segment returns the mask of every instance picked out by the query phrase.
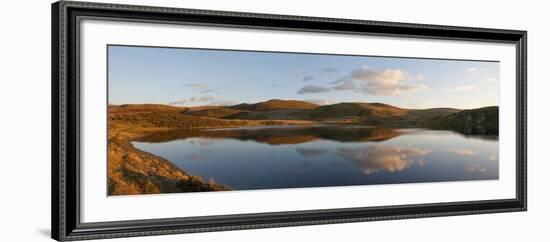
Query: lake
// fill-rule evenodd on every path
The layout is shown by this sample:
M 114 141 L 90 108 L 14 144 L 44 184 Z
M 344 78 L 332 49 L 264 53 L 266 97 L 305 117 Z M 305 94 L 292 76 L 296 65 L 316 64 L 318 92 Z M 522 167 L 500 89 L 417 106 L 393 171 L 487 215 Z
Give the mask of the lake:
M 498 179 L 498 136 L 466 136 L 453 131 L 418 129 L 397 129 L 361 126 L 321 126 L 273 127 L 256 127 L 202 130 L 185 130 L 156 133 L 131 143 L 137 148 L 167 159 L 188 173 L 200 176 L 206 181 L 212 180 L 238 190 L 335 186 L 457 181 Z

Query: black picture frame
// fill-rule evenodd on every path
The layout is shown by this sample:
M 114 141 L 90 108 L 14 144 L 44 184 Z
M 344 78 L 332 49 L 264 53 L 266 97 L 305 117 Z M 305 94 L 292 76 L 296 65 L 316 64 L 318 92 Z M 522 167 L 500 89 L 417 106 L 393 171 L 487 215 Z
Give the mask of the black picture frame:
M 52 4 L 52 128 L 52 163 L 51 224 L 52 238 L 60 241 L 172 234 L 215 231 L 265 228 L 396 219 L 522 211 L 527 211 L 527 42 L 527 31 L 387 22 L 264 14 L 125 5 L 81 2 L 60 1 Z M 254 28 L 385 36 L 392 36 L 449 40 L 468 40 L 501 43 L 512 43 L 516 45 L 516 111 L 517 132 L 516 147 L 517 151 L 516 164 L 516 198 L 509 199 L 389 206 L 348 208 L 334 209 L 212 216 L 87 223 L 80 221 L 79 160 L 79 147 L 80 143 L 79 122 L 80 105 L 79 100 L 79 22 L 84 19 L 104 19 L 153 23 L 180 23 L 200 25 L 228 26 L 242 28 Z

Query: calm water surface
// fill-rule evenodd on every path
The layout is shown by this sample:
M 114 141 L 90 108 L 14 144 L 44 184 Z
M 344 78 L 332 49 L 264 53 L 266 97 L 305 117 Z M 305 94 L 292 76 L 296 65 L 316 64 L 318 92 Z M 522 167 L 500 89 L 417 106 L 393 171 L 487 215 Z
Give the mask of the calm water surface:
M 135 147 L 167 159 L 188 173 L 201 176 L 205 181 L 213 180 L 239 190 L 354 185 L 477 180 L 498 179 L 498 136 L 467 136 L 451 131 L 416 129 L 395 129 L 353 126 L 312 126 L 308 127 L 265 127 L 238 129 L 222 129 L 199 131 L 162 132 L 132 143 Z

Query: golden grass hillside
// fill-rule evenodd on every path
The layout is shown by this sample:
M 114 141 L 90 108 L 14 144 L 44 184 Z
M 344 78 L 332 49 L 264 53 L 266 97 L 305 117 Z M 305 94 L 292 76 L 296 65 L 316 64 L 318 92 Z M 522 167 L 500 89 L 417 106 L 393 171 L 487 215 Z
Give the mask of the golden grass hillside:
M 490 107 L 468 110 L 462 110 L 447 108 L 417 109 L 406 109 L 380 103 L 341 103 L 321 106 L 301 101 L 273 99 L 265 102 L 222 107 L 218 106 L 186 107 L 152 104 L 119 105 L 110 105 L 108 109 L 109 114 L 108 123 L 108 179 L 109 195 L 167 193 L 173 192 L 226 190 L 230 188 L 212 181 L 203 181 L 200 177 L 189 174 L 162 158 L 137 149 L 132 146 L 131 141 L 150 138 L 156 136 L 167 139 L 189 134 L 196 135 L 207 129 L 252 126 L 261 126 L 310 125 L 308 129 L 301 129 L 303 133 L 292 133 L 297 131 L 286 131 L 290 136 L 286 137 L 277 130 L 266 130 L 261 132 L 231 131 L 218 132 L 210 135 L 253 140 L 274 145 L 304 143 L 312 140 L 328 138 L 341 141 L 373 141 L 387 139 L 397 135 L 389 129 L 350 129 L 346 132 L 333 132 L 329 129 L 324 129 L 318 125 L 362 126 L 371 125 L 397 127 L 420 127 L 455 130 L 467 134 L 498 135 L 498 107 Z
M 165 105 L 144 104 L 146 105 L 109 105 L 108 138 L 108 189 L 109 195 L 121 195 L 167 193 L 202 191 L 214 191 L 227 190 L 231 188 L 212 181 L 203 181 L 200 177 L 189 174 L 162 158 L 137 149 L 132 146 L 131 141 L 152 134 L 162 131 L 177 130 L 196 130 L 208 128 L 215 128 L 270 125 L 286 125 L 309 124 L 313 122 L 305 121 L 267 120 L 263 121 L 251 120 L 226 120 L 207 117 L 200 117 L 183 114 L 187 108 L 174 107 Z

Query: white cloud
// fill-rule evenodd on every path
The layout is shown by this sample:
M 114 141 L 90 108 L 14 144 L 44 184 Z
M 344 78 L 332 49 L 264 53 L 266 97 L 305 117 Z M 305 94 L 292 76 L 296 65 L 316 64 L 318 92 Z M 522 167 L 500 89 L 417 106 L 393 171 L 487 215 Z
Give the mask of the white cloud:
M 196 99 L 196 101 L 201 102 L 208 102 L 216 100 L 212 97 L 208 97 L 204 96 L 206 97 L 200 97 Z
M 393 96 L 405 93 L 419 91 L 427 89 L 426 85 L 416 84 L 409 84 L 404 82 L 408 75 L 405 71 L 398 69 L 389 69 L 381 70 L 375 69 L 365 66 L 362 67 L 351 72 L 350 78 L 357 81 L 359 84 L 359 90 L 370 95 L 386 95 Z
M 311 75 L 307 75 L 303 77 L 302 80 L 303 81 L 307 81 L 315 79 L 313 78 L 315 77 Z
M 424 80 L 424 74 L 419 74 L 415 76 L 410 75 L 404 71 L 399 69 L 389 69 L 381 70 L 375 69 L 365 66 L 364 66 L 357 69 L 353 70 L 346 76 L 335 81 L 328 83 L 333 87 L 310 85 L 302 87 L 297 93 L 299 94 L 314 93 L 328 92 L 332 90 L 339 91 L 348 90 L 352 90 L 376 96 L 394 96 L 423 90 L 427 89 L 426 85 L 405 83 L 405 80 Z
M 298 90 L 297 94 L 301 94 L 316 93 L 329 92 L 330 90 L 329 88 L 321 86 L 312 85 L 308 85 L 303 87 L 299 90 Z
M 468 167 L 467 167 L 470 172 L 474 172 L 485 173 L 489 170 L 485 167 L 484 167 L 480 164 L 474 164 L 476 163 L 468 165 Z
M 465 70 L 466 73 L 476 75 L 480 74 L 486 71 L 486 68 L 482 67 L 470 67 Z
M 458 148 L 460 149 L 453 149 L 448 151 L 450 152 L 458 155 L 467 156 L 472 156 L 477 154 L 478 152 L 475 151 L 470 149 L 462 149 Z
M 168 103 L 171 105 L 182 105 L 190 102 L 190 99 L 181 99 L 174 101 Z
M 208 87 L 209 86 L 205 83 L 192 83 L 185 85 L 194 89 L 204 89 Z
M 463 86 L 458 86 L 448 89 L 447 88 L 447 92 L 462 92 L 466 91 L 477 90 L 478 88 L 477 86 L 471 85 L 461 85 Z
M 417 75 L 412 79 L 419 81 L 421 81 L 425 79 L 425 76 L 423 74 L 419 74 Z
M 202 96 L 200 97 L 196 97 L 186 98 L 178 100 L 171 102 L 168 103 L 171 105 L 222 105 L 222 103 L 227 103 L 227 101 L 222 100 L 218 100 L 213 97 L 207 96 Z
M 333 90 L 356 90 L 356 85 L 353 80 L 349 79 L 343 81 L 337 85 L 333 87 Z

